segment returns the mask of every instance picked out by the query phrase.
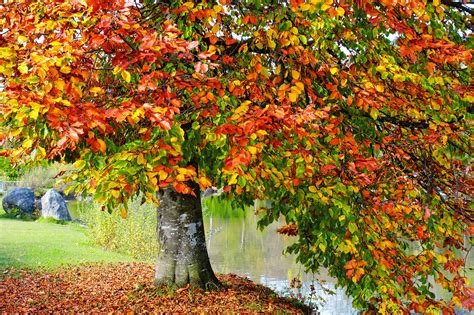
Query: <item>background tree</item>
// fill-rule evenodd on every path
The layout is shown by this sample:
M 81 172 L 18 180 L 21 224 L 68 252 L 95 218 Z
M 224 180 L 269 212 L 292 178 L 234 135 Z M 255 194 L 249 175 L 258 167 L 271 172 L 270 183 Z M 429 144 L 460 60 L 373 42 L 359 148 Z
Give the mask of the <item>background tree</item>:
M 470 294 L 463 270 L 463 235 L 472 235 L 472 178 L 470 174 L 472 138 L 471 40 L 468 7 L 437 1 L 353 1 L 313 0 L 271 1 L 141 2 L 129 7 L 124 1 L 28 1 L 1 6 L 0 19 L 5 26 L 0 42 L 0 79 L 3 85 L 1 139 L 13 147 L 3 153 L 27 163 L 42 159 L 73 161 L 78 171 L 70 177 L 79 183 L 76 188 L 126 215 L 126 201 L 141 192 L 147 201 L 158 203 L 160 248 L 155 282 L 197 286 L 218 285 L 210 266 L 205 247 L 199 191 L 212 185 L 222 188 L 239 203 L 251 203 L 254 198 L 275 200 L 271 208 L 258 211 L 262 227 L 282 216 L 288 224 L 279 230 L 298 239 L 289 249 L 308 270 L 315 272 L 324 265 L 354 299 L 354 306 L 365 309 L 376 308 L 383 312 L 451 310 Z M 454 295 L 450 302 L 435 298 L 430 277 Z

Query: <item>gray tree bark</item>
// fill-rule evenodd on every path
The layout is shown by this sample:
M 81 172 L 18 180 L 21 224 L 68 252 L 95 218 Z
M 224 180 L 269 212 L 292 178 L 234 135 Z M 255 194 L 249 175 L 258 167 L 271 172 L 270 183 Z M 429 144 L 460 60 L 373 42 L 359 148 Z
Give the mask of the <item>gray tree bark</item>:
M 213 271 L 210 262 L 206 246 L 205 235 L 203 221 L 199 186 L 194 183 L 186 183 L 195 191 L 196 196 L 179 194 L 172 188 L 163 189 L 159 194 L 160 204 L 157 210 L 158 216 L 158 227 L 157 225 L 159 252 L 156 267 L 154 284 L 159 285 L 163 284 L 176 287 L 182 287 L 188 284 L 192 287 L 208 290 L 219 288 L 220 284 Z

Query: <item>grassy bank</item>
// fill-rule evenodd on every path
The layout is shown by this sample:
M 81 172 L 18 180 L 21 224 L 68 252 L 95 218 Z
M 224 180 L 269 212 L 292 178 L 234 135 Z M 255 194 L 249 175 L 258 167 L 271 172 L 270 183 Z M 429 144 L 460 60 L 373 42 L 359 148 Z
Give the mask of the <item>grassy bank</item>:
M 52 270 L 61 265 L 68 264 L 75 264 L 91 262 L 129 262 L 133 260 L 130 257 L 102 249 L 97 246 L 92 245 L 84 232 L 84 228 L 73 223 L 64 225 L 46 222 L 32 221 L 24 221 L 16 219 L 8 218 L 2 210 L 0 210 L 0 270 L 4 270 L 11 267 L 38 270 L 44 269 L 48 270 Z

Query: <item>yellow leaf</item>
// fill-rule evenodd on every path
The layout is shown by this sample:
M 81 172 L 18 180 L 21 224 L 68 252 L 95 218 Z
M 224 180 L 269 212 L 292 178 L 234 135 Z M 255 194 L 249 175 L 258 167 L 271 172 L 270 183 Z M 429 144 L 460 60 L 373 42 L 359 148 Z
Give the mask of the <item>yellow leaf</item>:
M 58 80 L 54 81 L 54 84 L 55 88 L 62 92 L 63 91 L 64 91 L 65 86 L 65 82 L 61 80 Z
M 269 39 L 267 44 L 270 49 L 273 50 L 276 48 L 276 44 L 275 41 L 271 40 L 270 41 Z
M 178 168 L 178 172 L 179 174 L 190 175 L 195 175 L 195 171 L 193 169 L 183 168 Z
M 433 5 L 435 6 L 439 6 L 440 4 L 440 0 L 433 0 Z
M 304 84 L 301 82 L 296 82 L 295 85 L 296 88 L 300 93 L 304 91 Z
M 25 148 L 31 148 L 33 144 L 33 140 L 30 138 L 26 139 L 24 142 L 23 140 L 22 147 Z
M 386 72 L 386 67 L 382 65 L 380 65 L 376 67 L 376 71 L 380 73 L 382 73 Z
M 364 88 L 368 90 L 374 88 L 374 86 L 372 82 L 365 82 L 364 84 Z
M 326 248 L 327 248 L 325 244 L 320 243 L 318 246 L 321 251 L 324 252 L 325 252 Z
M 440 104 L 434 100 L 431 100 L 431 107 L 435 110 L 440 110 Z
M 202 187 L 208 187 L 212 186 L 212 182 L 206 177 L 205 176 L 201 176 L 199 179 L 199 183 L 201 186 Z
M 307 11 L 313 8 L 312 7 L 310 4 L 306 3 L 302 3 L 300 6 L 300 9 L 303 11 Z
M 339 70 L 337 67 L 334 67 L 330 69 L 330 73 L 333 75 L 337 73 Z
M 26 42 L 28 38 L 24 36 L 21 35 L 17 37 L 17 41 L 20 45 Z
M 238 174 L 236 173 L 234 173 L 231 177 L 228 183 L 228 185 L 232 185 L 237 183 L 237 178 Z
M 384 86 L 382 85 L 376 85 L 376 87 L 375 87 L 378 92 L 384 92 Z
M 28 73 L 28 67 L 26 63 L 23 63 L 18 66 L 18 71 L 19 69 L 20 73 L 24 74 Z
M 86 161 L 82 160 L 76 160 L 73 164 L 74 167 L 80 170 L 84 168 L 85 168 L 86 164 Z
M 14 54 L 14 50 L 10 48 L 6 47 L 0 47 L 0 58 L 5 59 L 10 59 Z
M 40 153 L 41 158 L 42 157 L 46 156 L 46 152 L 44 148 L 40 146 L 38 146 L 37 149 Z
M 65 99 L 61 98 L 63 97 L 59 97 L 53 100 L 56 101 L 54 102 L 61 103 L 66 106 L 70 106 L 71 104 L 71 102 L 69 100 Z
M 139 154 L 137 158 L 137 161 L 139 165 L 145 165 L 147 164 L 147 160 L 145 158 L 143 154 Z
M 377 119 L 379 112 L 376 108 L 371 108 L 370 112 L 370 116 L 375 120 Z
M 447 262 L 447 258 L 443 255 L 441 254 L 437 254 L 436 257 L 438 261 L 438 263 L 442 263 L 443 264 Z
M 161 181 L 165 180 L 168 176 L 168 173 L 163 170 L 160 170 L 158 174 L 159 176 L 160 181 Z
M 39 112 L 37 111 L 39 110 L 34 110 L 34 108 L 31 112 L 30 110 L 29 117 L 32 118 L 33 120 L 37 120 Z
M 291 72 L 293 79 L 298 80 L 300 77 L 300 73 L 298 71 L 294 70 L 291 71 Z
M 321 10 L 324 11 L 328 10 L 331 6 L 327 4 L 323 4 L 321 7 Z
M 214 5 L 213 7 L 213 11 L 217 14 L 223 11 L 224 10 L 222 6 L 218 5 Z M 194 6 L 194 3 L 193 4 Z
M 318 191 L 316 187 L 313 185 L 311 186 L 309 186 L 309 190 L 310 192 L 315 193 Z
M 266 36 L 270 39 L 275 38 L 273 37 L 278 37 L 278 36 L 275 30 L 273 29 L 268 29 L 266 32 Z
M 120 191 L 117 189 L 113 189 L 111 190 L 111 194 L 114 198 L 118 198 L 120 195 Z
M 42 55 L 40 55 L 37 53 L 32 52 L 30 56 L 32 61 L 36 63 L 40 63 L 46 59 L 47 58 Z
M 37 72 L 38 75 L 43 81 L 46 76 L 47 75 L 45 70 L 43 68 L 39 68 Z M 52 89 L 52 84 L 51 87 Z
M 62 73 L 67 74 L 71 72 L 71 68 L 68 66 L 65 65 L 61 67 L 59 71 Z
M 251 103 L 250 101 L 245 101 L 238 107 L 236 109 L 233 116 L 230 118 L 233 120 L 235 120 L 242 116 L 243 114 L 247 112 Z
M 112 183 L 112 181 L 108 183 L 107 188 L 109 190 L 113 190 L 111 189 L 115 188 L 119 187 L 119 183 L 114 181 Z
M 124 70 L 125 71 L 121 72 L 121 75 L 124 80 L 128 83 L 131 81 L 131 75 L 128 71 Z
M 345 11 L 342 7 L 338 7 L 337 11 L 337 15 L 340 17 L 344 16 L 345 12 Z
M 445 83 L 442 77 L 435 77 L 435 82 L 440 85 L 443 86 L 445 85 Z
M 279 65 L 274 69 L 276 70 L 274 70 L 276 75 L 279 75 L 281 72 L 281 65 Z
M 104 90 L 100 87 L 93 87 L 89 90 L 91 93 L 98 94 L 103 94 L 104 92 Z
M 299 94 L 292 92 L 289 93 L 289 98 L 291 102 L 296 102 L 298 98 Z
M 122 206 L 120 209 L 120 213 L 122 218 L 125 219 L 127 216 L 127 209 L 126 211 L 125 207 Z
M 99 142 L 100 147 L 100 151 L 105 154 L 106 152 L 106 143 L 102 140 L 101 139 L 97 139 L 98 144 Z
M 394 81 L 397 82 L 403 82 L 405 79 L 405 77 L 399 74 L 395 74 L 393 78 Z
M 258 149 L 254 146 L 250 146 L 249 145 L 248 150 L 252 155 L 255 155 L 258 151 Z
M 299 37 L 294 35 L 290 35 L 289 40 L 290 38 L 290 43 L 293 45 L 298 45 L 300 41 Z

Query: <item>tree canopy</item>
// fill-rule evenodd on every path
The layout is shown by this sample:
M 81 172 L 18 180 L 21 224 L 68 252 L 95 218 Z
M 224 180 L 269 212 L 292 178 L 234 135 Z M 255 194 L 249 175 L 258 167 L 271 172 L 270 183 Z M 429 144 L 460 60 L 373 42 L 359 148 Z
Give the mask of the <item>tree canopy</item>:
M 263 226 L 281 217 L 288 223 L 278 231 L 298 238 L 289 249 L 310 272 L 325 266 L 354 299 L 354 305 L 363 309 L 376 308 L 383 312 L 451 310 L 470 296 L 462 252 L 465 237 L 473 235 L 472 181 L 472 27 L 469 7 L 447 1 L 397 0 L 366 1 L 330 0 L 159 2 L 148 0 L 133 2 L 84 0 L 54 1 L 23 0 L 0 6 L 0 86 L 2 154 L 30 164 L 43 159 L 73 162 L 77 171 L 71 175 L 76 191 L 94 195 L 95 199 L 126 215 L 126 200 L 141 193 L 148 201 L 156 202 L 156 192 L 169 185 L 182 194 L 195 194 L 187 183 L 196 182 L 202 188 L 218 186 L 238 202 L 250 203 L 255 199 L 274 200 L 272 207 L 257 211 Z M 454 295 L 447 302 L 433 294 L 433 281 Z

